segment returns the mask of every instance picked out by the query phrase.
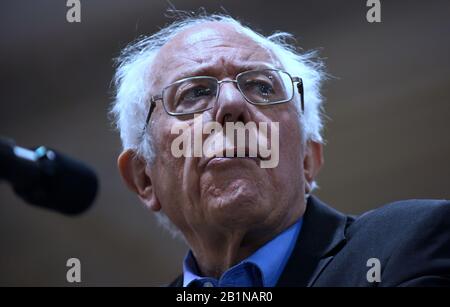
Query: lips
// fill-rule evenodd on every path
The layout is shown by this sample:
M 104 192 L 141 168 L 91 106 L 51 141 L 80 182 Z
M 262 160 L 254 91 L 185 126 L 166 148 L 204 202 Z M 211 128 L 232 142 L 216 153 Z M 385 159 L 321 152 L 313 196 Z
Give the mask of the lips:
M 210 165 L 217 165 L 225 163 L 229 163 L 231 161 L 236 161 L 245 160 L 254 161 L 258 165 L 261 160 L 267 160 L 267 158 L 263 158 L 258 154 L 254 155 L 254 153 L 250 156 L 250 150 L 246 147 L 243 155 L 238 156 L 238 148 L 236 147 L 233 149 L 228 148 L 228 155 L 227 153 L 227 149 L 224 149 L 221 155 L 217 153 L 210 157 L 205 157 L 201 159 L 200 163 L 200 167 L 206 167 Z M 230 156 L 230 152 L 233 154 Z

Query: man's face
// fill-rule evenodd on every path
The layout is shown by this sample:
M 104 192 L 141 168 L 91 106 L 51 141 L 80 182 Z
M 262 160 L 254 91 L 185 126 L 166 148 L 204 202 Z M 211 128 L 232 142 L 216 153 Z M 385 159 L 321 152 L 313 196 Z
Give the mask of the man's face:
M 203 123 L 215 121 L 222 125 L 229 121 L 246 123 L 254 121 L 258 127 L 261 122 L 269 123 L 279 122 L 279 162 L 276 168 L 261 168 L 257 160 L 244 158 L 218 159 L 174 157 L 171 150 L 172 141 L 179 135 L 170 133 L 173 126 L 182 123 L 187 123 L 192 130 L 194 126 L 194 116 L 180 117 L 169 116 L 164 110 L 162 104 L 158 103 L 151 118 L 147 133 L 152 135 L 155 154 L 154 162 L 146 167 L 146 172 L 152 184 L 153 202 L 157 202 L 163 211 L 188 239 L 200 231 L 214 229 L 225 232 L 244 231 L 256 235 L 262 231 L 289 223 L 304 212 L 304 147 L 298 117 L 298 112 L 293 101 L 278 105 L 261 107 L 248 103 L 233 83 L 223 83 L 220 89 L 220 95 L 214 108 L 203 112 Z M 235 31 L 231 26 L 217 23 L 210 23 L 193 27 L 178 35 L 163 47 L 157 56 L 152 72 L 154 79 L 152 94 L 159 94 L 164 87 L 182 78 L 201 75 L 212 76 L 220 80 L 232 80 L 241 72 L 254 69 L 275 68 L 282 68 L 272 54 L 247 37 Z M 211 136 L 203 135 L 204 140 Z

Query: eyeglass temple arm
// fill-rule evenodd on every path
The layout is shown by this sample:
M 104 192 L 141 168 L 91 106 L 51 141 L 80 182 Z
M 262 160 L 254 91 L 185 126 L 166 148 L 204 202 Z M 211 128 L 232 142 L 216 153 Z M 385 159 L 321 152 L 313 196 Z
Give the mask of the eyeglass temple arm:
M 297 82 L 297 88 L 299 93 L 301 97 L 301 107 L 302 113 L 304 110 L 304 91 L 303 82 L 301 78 L 297 77 L 293 77 L 293 82 Z
M 156 105 L 156 101 L 161 100 L 162 98 L 162 97 L 158 95 L 156 96 L 152 96 L 150 100 L 150 106 L 148 114 L 146 118 L 145 125 L 143 130 L 145 131 L 149 122 L 151 115 Z

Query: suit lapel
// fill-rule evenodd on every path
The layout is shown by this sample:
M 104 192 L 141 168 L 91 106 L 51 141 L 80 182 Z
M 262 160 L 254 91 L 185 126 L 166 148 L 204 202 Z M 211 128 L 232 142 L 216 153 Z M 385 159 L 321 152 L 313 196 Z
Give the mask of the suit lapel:
M 345 233 L 345 228 L 350 219 L 341 213 L 329 207 L 313 196 L 309 196 L 307 207 L 303 220 L 303 225 L 292 254 L 278 282 L 277 286 L 312 286 L 324 269 L 346 242 Z

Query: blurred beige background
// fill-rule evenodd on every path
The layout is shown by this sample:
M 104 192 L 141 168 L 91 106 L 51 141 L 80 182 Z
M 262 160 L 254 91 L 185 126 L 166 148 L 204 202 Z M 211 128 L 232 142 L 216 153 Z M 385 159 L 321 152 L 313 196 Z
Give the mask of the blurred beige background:
M 14 138 L 20 146 L 47 145 L 87 162 L 96 169 L 101 181 L 101 189 L 94 207 L 80 218 L 70 218 L 23 204 L 5 183 L 0 184 L 0 285 L 67 285 L 65 264 L 68 258 L 78 257 L 82 265 L 82 285 L 161 285 L 171 280 L 181 271 L 181 262 L 187 248 L 156 225 L 153 217 L 123 185 L 116 169 L 116 157 L 120 151 L 120 141 L 106 117 L 112 94 L 110 83 L 113 72 L 113 59 L 126 44 L 141 35 L 152 33 L 171 21 L 163 16 L 169 5 L 166 1 L 122 0 L 82 1 L 82 21 L 79 25 L 66 23 L 66 1 L 2 0 L 0 12 L 0 60 L 1 74 L 0 135 Z M 227 12 L 266 34 L 279 30 L 293 32 L 304 49 L 319 48 L 334 79 L 326 83 L 324 90 L 328 120 L 325 132 L 327 143 L 325 151 L 326 164 L 319 178 L 319 197 L 344 212 L 356 214 L 395 200 L 411 198 L 450 198 L 450 121 L 450 1 L 382 1 L 382 24 L 369 24 L 365 18 L 367 9 L 365 0 L 326 1 L 322 0 L 292 1 L 171 1 L 178 9 L 195 10 L 203 6 L 210 12 Z

